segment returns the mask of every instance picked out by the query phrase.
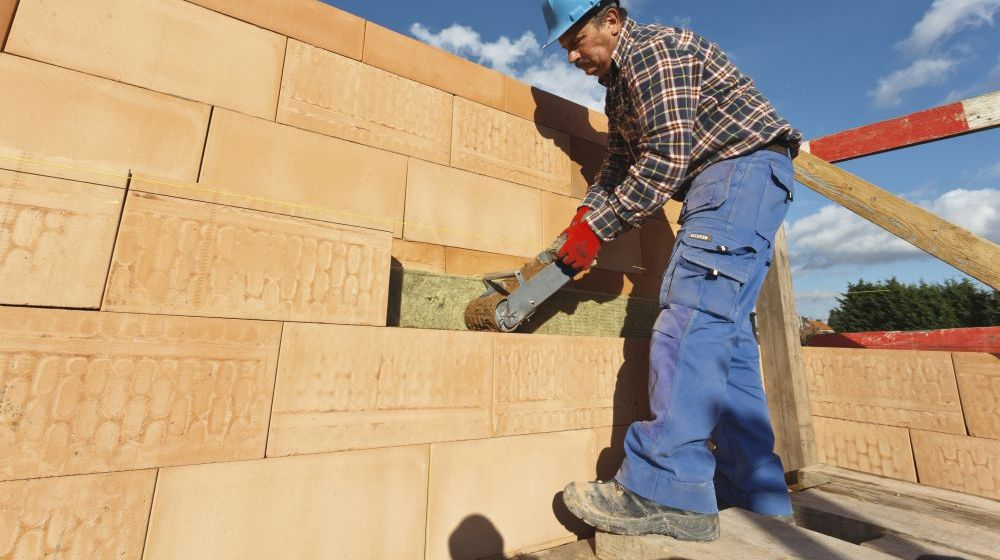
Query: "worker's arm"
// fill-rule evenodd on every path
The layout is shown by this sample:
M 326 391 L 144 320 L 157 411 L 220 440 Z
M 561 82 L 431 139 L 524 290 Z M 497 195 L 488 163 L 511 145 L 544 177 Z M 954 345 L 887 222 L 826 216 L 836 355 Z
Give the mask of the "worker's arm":
M 669 44 L 655 42 L 633 52 L 625 70 L 629 96 L 638 114 L 638 122 L 642 133 L 639 144 L 640 156 L 628 169 L 621 181 L 612 189 L 585 199 L 593 210 L 585 219 L 601 239 L 609 241 L 628 227 L 637 227 L 662 207 L 681 186 L 690 163 L 692 139 L 700 82 L 700 63 L 692 56 Z

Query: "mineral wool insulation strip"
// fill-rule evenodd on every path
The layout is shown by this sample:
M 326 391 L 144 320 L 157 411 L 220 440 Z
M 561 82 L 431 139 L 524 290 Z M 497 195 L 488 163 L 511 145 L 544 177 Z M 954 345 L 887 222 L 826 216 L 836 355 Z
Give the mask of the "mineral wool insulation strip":
M 926 110 L 889 120 L 864 126 L 816 139 L 803 144 L 802 150 L 810 153 L 831 163 L 843 161 L 909 146 L 933 141 L 1000 126 L 1000 90 L 979 97 Z

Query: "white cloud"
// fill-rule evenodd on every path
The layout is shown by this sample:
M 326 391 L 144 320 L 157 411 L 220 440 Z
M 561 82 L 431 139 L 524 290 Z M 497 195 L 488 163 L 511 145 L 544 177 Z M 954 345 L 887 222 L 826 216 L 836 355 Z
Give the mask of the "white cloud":
M 908 53 L 918 55 L 927 52 L 943 41 L 965 29 L 979 27 L 983 25 L 993 25 L 995 13 L 1000 12 L 1000 0 L 935 0 L 923 17 L 913 28 L 909 37 L 898 44 L 899 48 Z
M 956 67 L 956 61 L 948 58 L 927 58 L 914 61 L 911 65 L 906 68 L 896 71 L 880 79 L 875 89 L 870 92 L 873 102 L 876 106 L 883 107 L 898 105 L 902 102 L 902 95 L 907 92 L 928 85 L 936 85 L 946 82 Z
M 556 46 L 544 51 L 532 31 L 525 32 L 520 38 L 512 40 L 504 35 L 494 41 L 485 41 L 479 33 L 470 27 L 454 24 L 435 33 L 422 24 L 414 23 L 410 29 L 411 33 L 421 41 L 464 57 L 526 82 L 536 87 L 597 110 L 603 110 L 605 90 L 596 80 L 566 62 L 563 51 Z
M 840 206 L 828 205 L 811 215 L 797 220 L 788 227 L 791 260 L 796 270 L 803 271 L 825 270 L 837 267 L 880 264 L 924 257 L 925 253 Z M 1000 242 L 1000 189 L 981 189 L 977 190 L 955 189 L 920 205 L 944 219 L 995 242 Z

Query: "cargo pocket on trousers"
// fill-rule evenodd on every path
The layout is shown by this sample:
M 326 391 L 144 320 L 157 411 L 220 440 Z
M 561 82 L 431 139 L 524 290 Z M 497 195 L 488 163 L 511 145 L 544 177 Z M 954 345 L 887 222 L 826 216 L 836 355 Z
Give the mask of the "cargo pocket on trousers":
M 756 223 L 756 230 L 758 234 L 772 244 L 774 238 L 786 215 L 794 194 L 794 172 L 790 162 L 786 165 L 780 164 L 773 161 L 769 163 L 770 169 L 769 183 L 764 186 Z
M 661 303 L 668 304 L 675 304 L 698 310 L 729 321 L 734 321 L 740 292 L 749 279 L 749 273 L 744 265 L 756 257 L 756 251 L 749 247 L 731 248 L 718 244 L 685 238 L 678 246 L 679 254 L 666 292 Z

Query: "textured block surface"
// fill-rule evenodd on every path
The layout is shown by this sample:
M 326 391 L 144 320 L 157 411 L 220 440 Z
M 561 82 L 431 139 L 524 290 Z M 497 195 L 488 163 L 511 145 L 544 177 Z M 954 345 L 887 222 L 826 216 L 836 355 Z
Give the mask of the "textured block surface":
M 818 417 L 812 419 L 815 432 L 819 462 L 887 477 L 917 482 L 908 430 L 904 428 L 861 423 Z
M 538 190 L 487 177 L 418 160 L 410 160 L 406 193 L 405 239 L 435 244 L 531 258 L 544 248 L 541 239 L 541 194 Z
M 399 236 L 402 230 L 404 194 L 406 183 L 406 160 L 403 156 L 310 132 L 245 116 L 229 111 L 215 109 L 199 183 L 209 189 L 289 208 L 285 213 L 308 212 L 309 218 L 394 232 Z
M 0 304 L 88 308 L 99 308 L 102 296 L 124 195 L 120 189 L 0 170 L 0 257 Z
M 194 181 L 197 176 L 208 123 L 209 107 L 204 105 L 9 55 L 0 54 L 0 106 L 18 107 L 18 111 L 7 111 L 0 121 L 0 146 L 16 150 L 33 160 L 45 160 L 88 162 L 124 170 L 131 169 L 161 176 Z
M 16 560 L 59 558 L 69 560 L 115 559 L 137 560 L 141 558 L 156 472 L 152 470 L 121 473 L 55 478 L 0 483 L 0 558 Z
M 466 560 L 547 548 L 577 539 L 562 523 L 581 529 L 579 521 L 574 521 L 558 495 L 569 481 L 589 479 L 593 468 L 594 438 L 593 430 L 579 431 L 432 445 L 426 556 L 428 560 Z
M 365 20 L 316 0 L 187 0 L 213 10 L 316 46 L 360 60 L 364 44 Z
M 350 59 L 292 40 L 288 46 L 288 53 L 283 76 L 277 120 L 283 123 L 403 154 L 447 165 L 450 159 L 452 105 L 453 95 Z
M 627 424 L 635 418 L 635 379 L 646 376 L 645 346 L 639 347 L 623 339 L 547 336 L 535 335 L 496 335 L 495 364 L 494 435 L 501 436 L 602 427 Z
M 394 446 L 489 437 L 493 370 L 492 338 L 490 334 L 343 326 L 285 324 L 268 448 L 269 456 Z
M 270 459 L 259 461 L 163 469 L 159 475 L 144 560 L 237 560 L 253 558 L 366 558 L 411 559 L 423 556 L 428 470 L 428 450 L 426 446 Z
M 570 195 L 570 179 L 569 136 L 565 134 L 499 110 L 457 97 L 455 103 L 451 166 L 497 178 L 565 195 Z
M 281 325 L 254 322 L 163 317 L 23 308 L 0 308 L 0 450 L 0 479 L 30 478 L 214 461 L 236 460 L 263 456 Z
M 113 260 L 104 303 L 105 310 L 208 316 L 380 325 L 385 325 L 391 239 L 387 233 L 135 192 L 129 194 Z
M 929 432 L 918 430 L 911 430 L 911 434 L 919 481 L 933 486 L 994 499 L 1000 499 L 1000 441 L 995 440 Z
M 803 354 L 810 391 L 811 407 L 813 415 L 877 424 L 916 428 L 960 434 L 965 434 L 965 426 L 958 394 L 958 389 L 950 353 L 932 352 L 857 349 L 803 348 Z
M 170 94 L 236 110 L 265 118 L 273 118 L 277 102 L 286 38 L 276 34 L 180 0 L 21 0 L 6 50 L 11 53 L 60 66 Z
M 960 391 L 963 411 L 970 435 L 980 437 L 1000 440 L 1000 356 L 994 354 L 957 352 L 952 354 Z
M 364 40 L 365 44 L 363 62 L 370 65 L 453 94 L 499 109 L 503 109 L 504 87 L 504 75 L 373 23 L 367 22 Z

